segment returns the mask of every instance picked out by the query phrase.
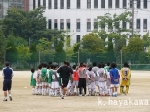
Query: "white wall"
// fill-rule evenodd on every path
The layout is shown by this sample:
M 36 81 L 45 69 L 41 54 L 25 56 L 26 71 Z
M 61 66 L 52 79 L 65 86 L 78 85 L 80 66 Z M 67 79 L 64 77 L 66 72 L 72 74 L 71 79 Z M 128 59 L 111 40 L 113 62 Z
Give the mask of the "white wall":
M 80 35 L 82 36 L 90 32 L 87 32 L 87 27 L 86 25 L 87 19 L 91 19 L 91 30 L 93 30 L 94 26 L 93 27 L 94 19 L 98 18 L 96 17 L 98 16 L 106 14 L 104 13 L 109 13 L 113 14 L 115 13 L 119 14 L 125 11 L 125 9 L 122 9 L 122 0 L 120 0 L 120 7 L 119 9 L 115 9 L 115 2 L 113 2 L 113 4 L 112 9 L 109 9 L 108 6 L 108 0 L 105 0 L 105 9 L 101 9 L 101 0 L 98 0 L 99 4 L 98 5 L 99 8 L 98 9 L 94 9 L 94 0 L 91 0 L 91 9 L 87 9 L 87 0 L 81 0 L 81 9 L 76 9 L 76 0 L 70 0 L 71 2 L 70 9 L 66 9 L 66 1 L 68 0 L 63 0 L 65 1 L 64 5 L 64 9 L 60 9 L 60 0 L 58 0 L 58 9 L 54 9 L 54 0 L 52 0 L 52 9 L 48 9 L 48 0 L 46 0 L 47 5 L 46 8 L 44 15 L 47 19 L 47 20 L 50 19 L 52 20 L 52 28 L 54 28 L 54 19 L 58 19 L 58 28 L 60 28 L 60 19 L 64 19 L 64 29 L 66 29 L 66 19 L 70 19 L 71 26 L 70 35 L 74 35 L 71 38 L 72 44 L 76 43 L 76 35 Z M 142 35 L 146 33 L 147 32 L 143 32 L 143 19 L 147 19 L 148 24 L 147 22 L 148 31 L 150 30 L 150 26 L 149 28 L 150 22 L 150 2 L 148 2 L 148 6 L 147 4 L 148 9 L 143 9 L 143 0 L 141 0 L 141 9 L 135 9 L 135 13 L 134 26 L 136 32 L 136 19 L 141 19 L 141 29 L 139 33 L 140 34 Z M 76 19 L 80 19 L 80 24 L 81 24 L 80 28 L 81 28 L 80 32 L 76 32 Z M 33 8 L 33 0 L 30 0 L 30 10 L 34 9 Z M 127 0 L 127 10 L 128 8 L 131 12 L 131 9 L 129 9 L 129 0 Z M 42 1 L 44 0 L 41 0 L 41 5 L 43 4 Z M 36 0 L 36 7 L 37 5 L 37 1 L 39 0 Z M 136 2 L 135 5 L 136 7 Z M 116 0 L 112 0 L 114 1 Z M 128 26 L 129 28 L 129 25 Z

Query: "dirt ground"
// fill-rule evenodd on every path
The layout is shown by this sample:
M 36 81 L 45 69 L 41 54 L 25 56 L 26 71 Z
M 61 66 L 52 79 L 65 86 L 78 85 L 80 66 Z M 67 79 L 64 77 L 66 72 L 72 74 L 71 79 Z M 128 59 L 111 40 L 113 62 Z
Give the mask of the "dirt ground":
M 65 97 L 65 99 L 64 100 L 59 97 L 40 96 L 32 95 L 31 94 L 31 87 L 29 86 L 30 78 L 30 72 L 28 71 L 14 71 L 13 83 L 12 90 L 13 101 L 11 101 L 3 102 L 3 93 L 1 90 L 0 95 L 0 99 L 1 97 L 0 104 L 0 112 L 150 112 L 150 71 L 132 71 L 132 75 L 131 84 L 130 88 L 129 93 L 127 96 L 123 95 L 116 97 L 111 98 L 113 97 L 86 96 L 82 97 L 76 96 L 71 96 Z M 0 86 L 2 91 L 2 85 L 3 77 L 1 76 L 2 72 L 0 70 Z

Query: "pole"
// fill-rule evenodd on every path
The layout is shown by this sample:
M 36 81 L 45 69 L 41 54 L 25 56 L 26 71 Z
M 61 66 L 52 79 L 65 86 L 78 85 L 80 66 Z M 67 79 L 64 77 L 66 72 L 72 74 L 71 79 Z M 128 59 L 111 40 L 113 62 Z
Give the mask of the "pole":
M 132 0 L 132 39 L 134 35 L 134 0 Z

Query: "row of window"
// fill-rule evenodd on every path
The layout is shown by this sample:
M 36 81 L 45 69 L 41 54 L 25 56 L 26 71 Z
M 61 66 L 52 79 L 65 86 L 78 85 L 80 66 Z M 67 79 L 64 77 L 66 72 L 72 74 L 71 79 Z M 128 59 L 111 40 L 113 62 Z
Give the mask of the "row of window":
M 70 19 L 67 19 L 66 22 L 66 29 L 64 29 L 64 25 L 65 25 L 64 19 L 60 19 L 60 26 L 60 30 L 64 30 L 68 29 L 66 30 L 70 31 L 71 27 Z M 81 30 L 81 23 L 80 19 L 76 19 L 76 32 L 80 32 Z M 87 31 L 88 32 L 92 31 L 91 30 L 92 22 L 91 24 L 91 19 L 87 19 L 86 25 Z M 137 19 L 136 22 L 136 27 L 137 31 L 140 31 L 141 27 L 141 19 Z M 143 19 L 143 32 L 146 32 L 147 30 L 147 19 Z M 56 19 L 54 19 L 54 23 L 53 21 L 54 26 L 53 28 L 55 29 L 59 29 L 58 26 L 58 20 Z M 93 26 L 94 30 L 97 30 L 98 29 L 98 25 L 95 23 L 97 23 L 97 19 L 94 19 L 94 23 Z M 50 18 L 48 21 L 48 29 L 52 29 L 52 20 Z M 126 22 L 122 22 L 122 28 L 127 29 L 127 24 Z M 108 31 L 111 31 L 112 29 L 112 23 L 108 23 Z M 101 28 L 105 29 L 106 27 L 104 23 L 102 26 L 101 24 Z M 132 28 L 132 23 L 130 23 L 129 28 Z M 117 27 L 116 29 L 118 29 Z
M 108 4 L 106 4 L 106 1 L 104 0 L 86 0 L 87 4 L 87 9 L 91 9 L 91 7 L 92 3 L 90 2 L 94 2 L 94 4 L 93 4 L 95 9 L 99 7 L 99 1 L 101 4 L 101 8 L 105 8 L 105 6 L 108 5 L 108 8 L 112 8 L 113 6 L 114 1 L 115 3 L 115 8 L 127 8 L 128 6 L 128 5 L 127 1 L 129 1 L 130 7 L 131 9 L 133 6 L 134 3 L 135 5 L 134 1 L 133 3 L 134 0 L 122 0 L 122 6 L 120 6 L 121 4 L 120 5 L 121 0 L 108 0 Z M 47 3 L 45 2 L 48 2 L 48 9 L 58 9 L 58 7 L 61 9 L 65 9 L 64 4 L 64 2 L 65 0 L 47 0 L 49 1 L 45 0 L 42 0 L 43 3 L 41 3 L 41 0 L 38 0 L 38 6 L 39 8 L 42 4 L 43 6 L 46 10 L 46 5 Z M 141 0 L 136 0 L 136 5 L 137 8 L 140 9 L 142 4 L 143 4 L 143 8 L 147 9 L 147 5 L 148 1 L 147 0 L 143 0 L 141 3 Z M 76 0 L 76 8 L 79 9 L 81 8 L 81 0 Z M 66 7 L 66 9 L 70 9 L 70 6 L 71 0 L 66 0 Z M 35 9 L 36 5 L 36 0 L 33 0 L 33 9 Z M 58 2 L 60 2 L 60 6 L 59 6 L 58 5 Z M 55 7 L 52 7 L 53 6 Z

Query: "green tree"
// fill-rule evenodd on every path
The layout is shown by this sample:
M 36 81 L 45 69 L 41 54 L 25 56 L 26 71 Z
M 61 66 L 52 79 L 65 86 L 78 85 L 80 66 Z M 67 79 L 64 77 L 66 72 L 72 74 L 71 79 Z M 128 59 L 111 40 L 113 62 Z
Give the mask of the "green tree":
M 30 60 L 32 54 L 29 52 L 29 48 L 25 46 L 22 44 L 20 45 L 17 47 L 16 47 L 18 55 L 18 61 L 19 61 L 21 65 L 20 66 L 24 67 L 22 68 L 26 67 L 27 63 L 25 63 L 29 60 Z
M 25 46 L 29 45 L 28 44 L 28 42 L 24 39 L 20 37 L 16 37 L 13 35 L 9 35 L 7 38 L 6 42 L 7 44 L 7 48 L 10 48 L 6 50 L 6 60 L 10 62 L 10 63 L 13 62 L 17 62 L 17 47 L 23 44 Z
M 130 38 L 129 41 L 128 46 L 124 47 L 123 50 L 123 54 L 126 59 L 126 60 L 130 61 L 129 60 L 133 63 L 139 63 L 141 59 L 139 58 L 143 58 L 145 57 L 141 57 L 144 55 L 140 55 L 144 53 L 144 44 L 142 39 L 138 37 L 133 37 L 135 38 Z
M 7 16 L 4 18 L 3 23 L 3 28 L 2 26 L 5 35 L 6 37 L 12 34 L 16 37 L 18 36 L 23 38 L 28 41 L 29 38 L 31 38 L 35 40 L 37 40 L 37 38 L 40 38 L 38 34 L 40 34 L 37 32 L 40 32 L 46 29 L 46 19 L 47 18 L 43 17 L 43 13 L 44 11 L 42 7 L 38 8 L 32 11 L 27 11 L 16 8 L 10 8 L 7 13 Z
M 1 28 L 0 29 L 0 41 L 1 39 L 0 44 L 0 65 L 2 63 L 2 59 L 4 56 L 4 52 L 6 48 L 6 44 L 7 46 L 5 35 L 4 37 L 3 32 Z

